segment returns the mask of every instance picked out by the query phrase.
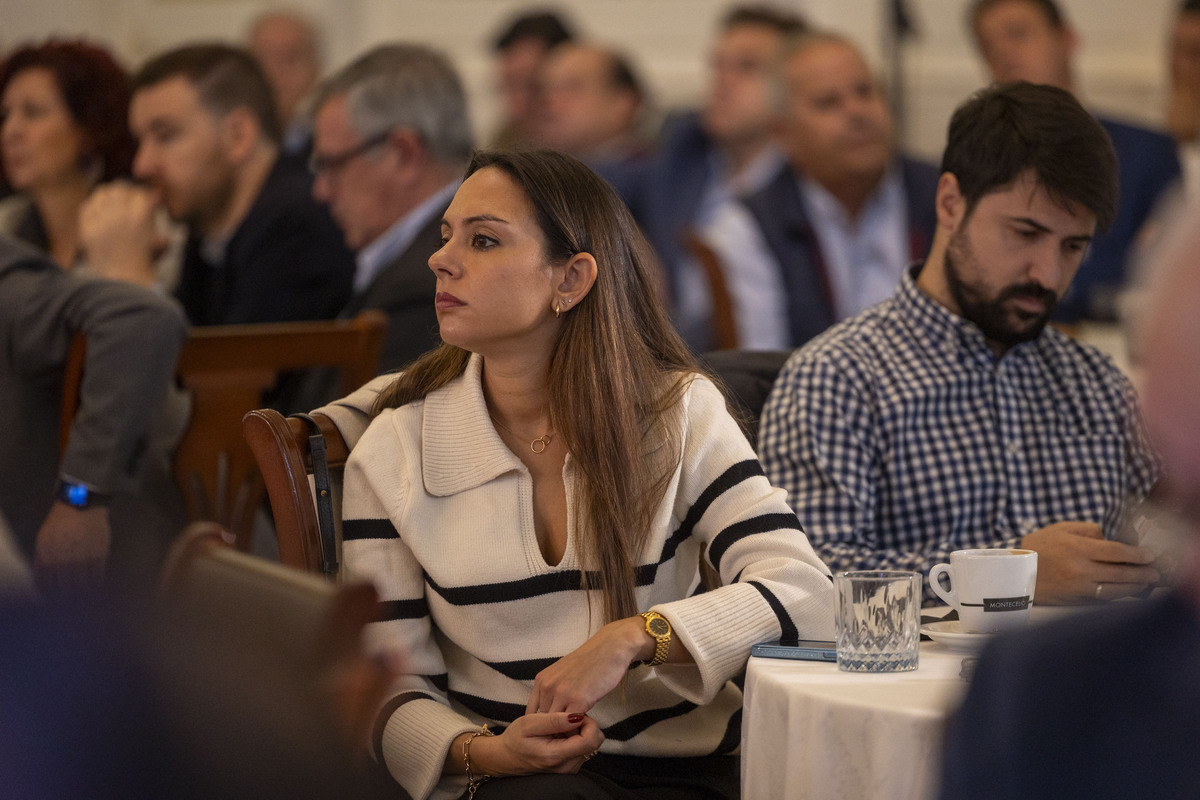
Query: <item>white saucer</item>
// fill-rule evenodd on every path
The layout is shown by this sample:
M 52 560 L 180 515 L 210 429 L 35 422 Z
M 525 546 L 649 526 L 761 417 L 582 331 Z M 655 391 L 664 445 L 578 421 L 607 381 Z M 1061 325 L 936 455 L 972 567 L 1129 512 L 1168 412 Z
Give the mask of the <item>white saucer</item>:
M 921 632 L 952 650 L 965 653 L 974 653 L 994 634 L 964 631 L 961 626 L 961 622 L 957 620 L 944 620 L 927 623 L 921 626 Z

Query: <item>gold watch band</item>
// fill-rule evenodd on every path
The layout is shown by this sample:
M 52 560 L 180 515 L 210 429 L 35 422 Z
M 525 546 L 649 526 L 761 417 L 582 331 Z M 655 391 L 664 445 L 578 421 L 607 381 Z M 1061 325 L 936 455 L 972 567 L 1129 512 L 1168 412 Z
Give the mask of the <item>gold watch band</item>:
M 652 660 L 645 662 L 647 666 L 655 667 L 666 662 L 671 644 L 671 627 L 668 621 L 657 612 L 650 611 L 639 614 L 645 619 L 645 630 L 656 642 L 655 652 Z

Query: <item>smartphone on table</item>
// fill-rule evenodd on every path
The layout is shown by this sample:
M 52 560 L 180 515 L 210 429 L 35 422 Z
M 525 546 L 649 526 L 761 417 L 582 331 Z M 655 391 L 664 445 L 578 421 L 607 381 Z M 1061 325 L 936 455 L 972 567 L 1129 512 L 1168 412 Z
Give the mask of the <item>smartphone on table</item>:
M 819 640 L 780 640 L 752 645 L 751 655 L 759 657 L 836 662 L 836 645 L 835 641 Z

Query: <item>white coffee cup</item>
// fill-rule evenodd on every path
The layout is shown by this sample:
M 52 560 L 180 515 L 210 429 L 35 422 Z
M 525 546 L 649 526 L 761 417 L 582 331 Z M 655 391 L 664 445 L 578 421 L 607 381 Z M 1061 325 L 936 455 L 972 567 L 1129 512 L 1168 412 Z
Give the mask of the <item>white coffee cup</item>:
M 969 632 L 993 632 L 1023 627 L 1027 624 L 1034 596 L 1037 568 L 1037 553 L 1031 550 L 1019 549 L 971 549 L 952 551 L 949 563 L 936 564 L 929 573 L 929 582 L 934 592 L 956 610 L 963 630 Z M 950 590 L 944 589 L 938 577 L 944 574 L 949 578 Z

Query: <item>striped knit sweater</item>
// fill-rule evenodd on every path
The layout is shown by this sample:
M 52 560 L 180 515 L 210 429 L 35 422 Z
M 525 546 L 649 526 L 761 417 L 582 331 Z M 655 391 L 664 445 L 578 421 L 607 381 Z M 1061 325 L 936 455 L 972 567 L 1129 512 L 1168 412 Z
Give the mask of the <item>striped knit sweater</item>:
M 344 476 L 344 559 L 348 578 L 373 580 L 380 593 L 385 619 L 368 627 L 370 649 L 397 653 L 404 666 L 375 745 L 393 775 L 414 798 L 458 796 L 465 788 L 465 779 L 440 775 L 450 742 L 459 734 L 489 723 L 502 726 L 523 714 L 535 674 L 579 646 L 602 626 L 600 599 L 581 588 L 580 564 L 572 533 L 576 515 L 570 510 L 567 547 L 562 563 L 547 566 L 538 547 L 533 524 L 531 478 L 521 461 L 504 445 L 489 420 L 481 388 L 481 360 L 476 355 L 463 376 L 420 401 L 381 413 L 354 448 Z M 828 570 L 815 555 L 781 491 L 772 488 L 714 385 L 697 377 L 683 397 L 682 461 L 669 484 L 639 562 L 636 596 L 641 609 L 655 609 L 671 622 L 676 639 L 695 657 L 695 665 L 641 666 L 589 712 L 607 736 L 601 752 L 643 756 L 694 756 L 733 752 L 740 740 L 741 694 L 730 680 L 743 668 L 752 644 L 782 636 L 832 638 L 833 596 Z M 703 593 L 698 564 L 702 547 L 724 585 Z M 569 509 L 574 464 L 568 455 L 564 472 Z

